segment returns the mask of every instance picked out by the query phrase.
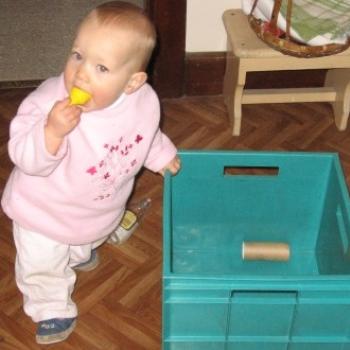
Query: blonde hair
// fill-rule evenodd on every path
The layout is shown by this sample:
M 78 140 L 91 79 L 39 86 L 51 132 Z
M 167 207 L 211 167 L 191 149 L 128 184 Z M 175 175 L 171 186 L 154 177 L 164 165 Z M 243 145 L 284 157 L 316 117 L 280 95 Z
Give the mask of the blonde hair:
M 145 70 L 149 61 L 156 43 L 156 31 L 153 24 L 143 10 L 138 6 L 122 1 L 109 1 L 111 2 L 104 3 L 98 6 L 88 14 L 88 16 L 83 20 L 82 24 L 91 19 L 95 19 L 99 25 L 115 25 L 134 34 L 135 36 L 135 50 L 137 47 L 137 56 L 138 54 L 137 62 L 139 62 L 139 69 Z

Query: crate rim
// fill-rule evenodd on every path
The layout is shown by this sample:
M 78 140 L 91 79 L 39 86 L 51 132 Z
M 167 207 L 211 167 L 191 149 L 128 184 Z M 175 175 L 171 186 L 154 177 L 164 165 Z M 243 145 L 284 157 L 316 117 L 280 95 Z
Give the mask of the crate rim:
M 285 155 L 294 156 L 298 155 L 303 156 L 313 156 L 317 155 L 322 156 L 327 156 L 339 158 L 339 153 L 334 151 L 335 152 L 327 151 L 328 152 L 320 151 L 303 151 L 271 150 L 265 150 L 261 151 L 257 150 L 238 150 L 216 149 L 181 149 L 181 147 L 178 151 L 178 155 L 198 155 L 202 156 L 222 154 L 225 155 L 257 155 L 268 156 L 272 155 L 287 156 Z

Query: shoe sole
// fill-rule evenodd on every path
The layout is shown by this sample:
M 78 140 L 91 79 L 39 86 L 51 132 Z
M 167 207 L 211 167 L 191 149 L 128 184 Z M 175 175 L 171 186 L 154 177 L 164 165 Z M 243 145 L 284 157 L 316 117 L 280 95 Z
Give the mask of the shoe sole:
M 85 272 L 94 270 L 99 264 L 100 261 L 99 256 L 100 255 L 96 254 L 96 258 L 92 261 L 89 263 L 87 263 L 79 267 L 73 267 L 74 270 L 79 271 L 83 271 Z
M 68 329 L 62 332 L 57 334 L 44 336 L 42 335 L 36 335 L 36 341 L 38 344 L 42 344 L 45 345 L 57 343 L 66 340 L 73 331 L 76 325 L 76 320 L 74 320 L 71 325 Z

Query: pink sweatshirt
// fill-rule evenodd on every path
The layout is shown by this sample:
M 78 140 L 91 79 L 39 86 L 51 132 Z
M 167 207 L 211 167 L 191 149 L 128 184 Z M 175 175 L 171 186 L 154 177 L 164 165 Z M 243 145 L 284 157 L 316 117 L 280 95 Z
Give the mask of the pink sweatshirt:
M 15 166 L 6 185 L 2 199 L 2 206 L 5 213 L 24 228 L 43 234 L 50 238 L 66 244 L 78 245 L 92 242 L 110 233 L 119 222 L 123 214 L 126 202 L 132 190 L 135 176 L 143 166 L 155 172 L 159 171 L 175 157 L 176 149 L 167 136 L 160 131 L 159 126 L 160 111 L 158 98 L 150 86 L 146 84 L 133 94 L 127 96 L 120 102 L 102 110 L 83 113 L 79 124 L 67 137 L 56 155 L 52 155 L 45 149 L 44 130 L 47 116 L 56 101 L 67 97 L 62 75 L 47 80 L 28 96 L 22 103 L 10 127 L 9 155 Z

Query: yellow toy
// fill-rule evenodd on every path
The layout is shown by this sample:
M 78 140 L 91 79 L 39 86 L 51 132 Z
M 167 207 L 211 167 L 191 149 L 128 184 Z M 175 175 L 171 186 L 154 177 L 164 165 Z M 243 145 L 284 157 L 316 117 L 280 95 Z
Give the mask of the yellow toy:
M 87 92 L 77 87 L 73 87 L 71 90 L 70 95 L 70 103 L 73 105 L 83 105 L 87 103 L 91 98 L 91 95 Z

